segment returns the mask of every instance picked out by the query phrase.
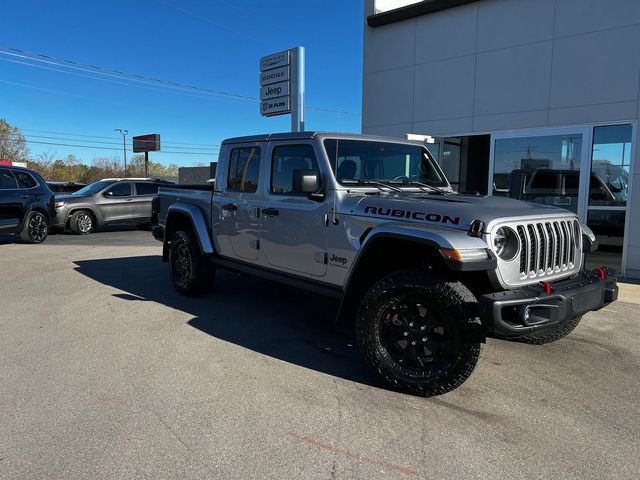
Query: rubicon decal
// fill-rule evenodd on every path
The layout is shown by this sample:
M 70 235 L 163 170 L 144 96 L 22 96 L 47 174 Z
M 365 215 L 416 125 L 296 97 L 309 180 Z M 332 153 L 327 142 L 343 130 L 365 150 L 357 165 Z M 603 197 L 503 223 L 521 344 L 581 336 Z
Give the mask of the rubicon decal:
M 394 209 L 370 206 L 366 206 L 363 213 L 398 218 L 402 218 L 426 221 L 440 223 L 450 223 L 456 225 L 458 225 L 460 221 L 460 217 L 453 217 L 446 215 L 418 211 L 414 211 L 399 209 Z

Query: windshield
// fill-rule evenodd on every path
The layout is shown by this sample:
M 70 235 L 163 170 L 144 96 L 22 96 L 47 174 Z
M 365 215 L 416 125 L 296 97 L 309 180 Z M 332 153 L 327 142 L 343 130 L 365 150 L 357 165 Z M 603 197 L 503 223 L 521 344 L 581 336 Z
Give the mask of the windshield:
M 71 194 L 77 196 L 85 196 L 94 195 L 115 182 L 112 180 L 101 180 L 88 185 L 81 189 Z
M 388 182 L 401 184 L 414 182 L 436 187 L 449 187 L 448 182 L 426 149 L 418 145 L 402 144 L 398 143 L 358 140 L 325 139 L 324 145 L 334 173 L 338 182 L 342 184 L 352 184 L 358 182 Z

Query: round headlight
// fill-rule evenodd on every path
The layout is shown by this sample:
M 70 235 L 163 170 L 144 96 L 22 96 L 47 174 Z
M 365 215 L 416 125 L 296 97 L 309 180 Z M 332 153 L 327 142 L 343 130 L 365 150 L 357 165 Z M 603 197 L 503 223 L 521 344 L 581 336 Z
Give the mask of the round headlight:
M 500 227 L 493 236 L 493 248 L 495 252 L 502 260 L 509 261 L 515 257 L 519 249 L 519 239 L 516 233 L 511 228 L 505 227 Z

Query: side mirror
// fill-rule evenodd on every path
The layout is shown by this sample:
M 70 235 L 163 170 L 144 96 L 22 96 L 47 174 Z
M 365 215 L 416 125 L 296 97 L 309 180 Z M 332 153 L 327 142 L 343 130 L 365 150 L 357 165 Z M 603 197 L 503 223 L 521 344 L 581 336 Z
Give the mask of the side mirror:
M 114 195 L 113 191 L 108 191 L 104 193 L 103 192 L 103 196 L 108 197 L 113 197 Z
M 317 171 L 315 170 L 298 169 L 293 171 L 292 182 L 292 189 L 294 193 L 301 193 L 309 195 L 317 192 L 320 187 L 320 179 Z

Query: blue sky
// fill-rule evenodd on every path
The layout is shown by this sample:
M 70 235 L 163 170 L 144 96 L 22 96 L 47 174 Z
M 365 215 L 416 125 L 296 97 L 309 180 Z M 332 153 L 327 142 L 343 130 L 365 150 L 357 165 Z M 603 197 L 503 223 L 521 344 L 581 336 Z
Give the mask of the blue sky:
M 258 97 L 258 61 L 261 56 L 298 45 L 305 46 L 307 59 L 306 74 L 307 104 L 359 114 L 340 114 L 309 109 L 306 113 L 307 130 L 360 131 L 363 9 L 362 0 L 153 0 L 67 1 L 63 2 L 25 0 L 3 4 L 0 20 L 0 45 L 206 88 Z M 85 72 L 76 69 L 74 75 L 53 71 L 57 66 L 0 53 L 0 116 L 21 129 L 30 141 L 92 145 L 118 149 L 118 135 L 113 128 L 126 128 L 132 134 L 160 133 L 167 152 L 170 144 L 196 149 L 212 148 L 226 137 L 265 132 L 287 131 L 290 127 L 289 115 L 265 119 L 260 117 L 257 103 L 203 94 L 193 94 L 107 77 L 108 82 L 84 77 Z M 86 162 L 97 156 L 122 155 L 122 151 L 32 144 L 28 145 L 33 155 L 43 151 L 55 152 L 59 158 L 73 153 Z M 214 150 L 202 155 L 151 153 L 152 160 L 184 165 L 215 160 Z M 64 137 L 71 141 L 40 138 L 45 136 Z M 62 136 L 41 131 L 64 132 L 74 135 Z M 49 68 L 36 68 L 17 63 L 25 62 Z

